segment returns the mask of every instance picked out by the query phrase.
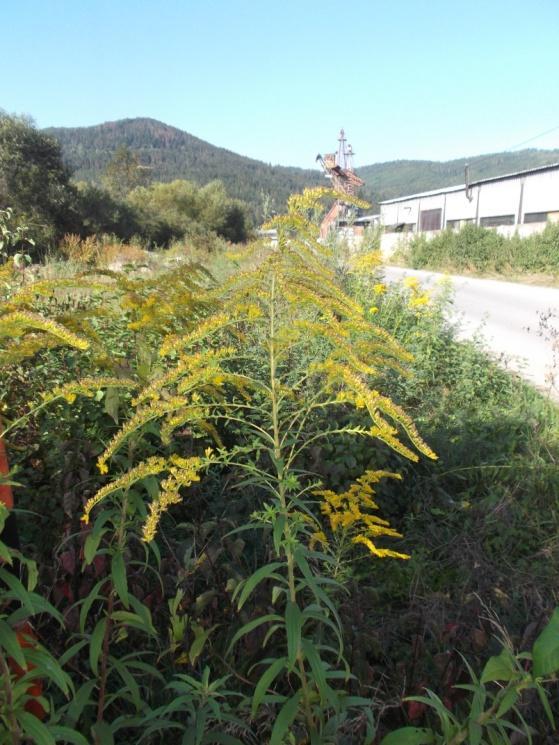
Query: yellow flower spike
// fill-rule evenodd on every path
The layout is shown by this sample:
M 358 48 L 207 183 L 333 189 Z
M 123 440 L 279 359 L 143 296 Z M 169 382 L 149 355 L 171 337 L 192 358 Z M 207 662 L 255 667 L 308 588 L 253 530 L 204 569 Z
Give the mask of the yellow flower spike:
M 372 288 L 374 293 L 380 295 L 385 294 L 387 290 L 387 286 L 383 283 L 377 283 Z
M 137 481 L 150 475 L 156 475 L 167 468 L 167 462 L 163 457 L 154 456 L 141 463 L 113 481 L 103 487 L 93 496 L 86 503 L 82 520 L 87 524 L 92 509 L 110 494 L 120 489 L 126 489 L 133 485 Z M 108 469 L 105 463 L 97 463 L 101 473 L 106 473 Z
M 418 278 L 414 276 L 406 276 L 402 281 L 403 286 L 407 288 L 412 290 L 416 290 L 420 287 L 420 283 Z

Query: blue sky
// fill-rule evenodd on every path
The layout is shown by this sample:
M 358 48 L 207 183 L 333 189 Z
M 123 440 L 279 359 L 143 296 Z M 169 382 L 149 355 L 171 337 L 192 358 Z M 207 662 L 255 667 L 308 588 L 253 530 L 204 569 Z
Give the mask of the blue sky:
M 0 4 L 2 30 L 0 107 L 9 112 L 30 114 L 39 126 L 82 126 L 126 117 L 149 116 L 178 127 L 212 143 L 267 162 L 313 167 L 316 153 L 335 149 L 337 132 L 343 125 L 356 153 L 356 166 L 400 158 L 446 159 L 507 149 L 559 125 L 559 0 L 472 0 L 465 2 L 434 0 L 357 0 L 353 2 L 304 0 L 77 0 L 6 0 Z M 530 143 L 535 147 L 559 147 L 559 129 Z

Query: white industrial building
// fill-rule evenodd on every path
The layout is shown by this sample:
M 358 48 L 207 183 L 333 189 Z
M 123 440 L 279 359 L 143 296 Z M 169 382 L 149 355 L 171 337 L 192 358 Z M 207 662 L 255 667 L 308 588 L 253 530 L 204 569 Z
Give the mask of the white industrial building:
M 381 202 L 380 222 L 383 228 L 382 245 L 383 252 L 389 252 L 403 239 L 409 239 L 413 234 L 422 233 L 429 236 L 445 229 L 458 229 L 468 223 L 495 228 L 499 233 L 510 235 L 516 232 L 521 236 L 541 231 L 549 221 L 559 222 L 559 164 L 552 164 L 523 171 L 485 179 L 461 185 L 397 198 Z

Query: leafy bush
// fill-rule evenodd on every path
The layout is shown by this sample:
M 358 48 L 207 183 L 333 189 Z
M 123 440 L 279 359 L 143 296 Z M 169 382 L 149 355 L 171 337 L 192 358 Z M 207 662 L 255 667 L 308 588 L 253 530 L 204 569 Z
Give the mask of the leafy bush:
M 401 256 L 415 268 L 424 268 L 454 270 L 472 270 L 483 272 L 509 273 L 514 272 L 551 273 L 556 275 L 559 271 L 559 223 L 548 223 L 542 233 L 536 233 L 526 237 L 521 237 L 517 234 L 507 238 L 493 230 L 473 225 L 465 225 L 460 231 L 446 230 L 429 239 L 422 235 L 415 236 L 410 243 L 401 249 Z

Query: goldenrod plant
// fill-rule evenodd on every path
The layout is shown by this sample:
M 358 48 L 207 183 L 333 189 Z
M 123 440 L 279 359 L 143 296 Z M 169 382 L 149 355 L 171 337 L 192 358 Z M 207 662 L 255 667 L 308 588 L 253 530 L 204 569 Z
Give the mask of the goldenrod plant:
M 317 743 L 332 741 L 353 707 L 367 704 L 344 693 L 349 673 L 343 659 L 342 629 L 333 597 L 338 591 L 329 574 L 334 558 L 329 544 L 339 529 L 350 530 L 352 544 L 366 548 L 374 557 L 406 558 L 404 553 L 379 546 L 382 537 L 398 537 L 385 520 L 373 514 L 372 486 L 385 474 L 367 471 L 345 495 L 320 490 L 317 476 L 304 470 L 305 453 L 320 442 L 347 435 L 379 441 L 411 460 L 436 457 L 403 410 L 374 387 L 375 376 L 388 368 L 400 372 L 410 356 L 382 329 L 368 321 L 365 310 L 341 289 L 328 262 L 328 250 L 317 241 L 318 229 L 308 217 L 319 212 L 322 202 L 333 195 L 326 189 L 316 189 L 291 198 L 288 213 L 269 224 L 278 231 L 278 245 L 263 252 L 255 268 L 236 272 L 222 285 L 201 296 L 218 309 L 187 334 L 169 334 L 159 349 L 165 367 L 134 399 L 135 412 L 108 444 L 97 463 L 102 474 L 128 443 L 157 424 L 163 450 L 173 448 L 174 432 L 186 428 L 201 442 L 200 453 L 186 458 L 175 453 L 145 460 L 103 488 L 89 501 L 83 518 L 89 522 L 95 509 L 133 483 L 147 477 L 167 473 L 149 505 L 142 536 L 150 544 L 164 511 L 181 499 L 180 490 L 199 480 L 208 469 L 219 465 L 245 474 L 241 482 L 261 495 L 247 529 L 262 530 L 274 539 L 255 572 L 232 588 L 231 598 L 240 612 L 246 609 L 257 588 L 268 585 L 273 612 L 255 616 L 233 634 L 228 648 L 233 656 L 243 637 L 263 626 L 266 642 L 273 634 L 283 638 L 284 656 L 266 656 L 254 665 L 255 685 L 251 698 L 252 717 L 272 703 L 277 709 L 269 743 L 279 745 L 290 731 Z M 352 427 L 337 422 L 336 413 L 353 406 L 368 411 L 369 427 Z M 226 448 L 223 442 L 230 427 L 235 427 L 236 443 Z M 311 545 L 321 538 L 320 552 Z

